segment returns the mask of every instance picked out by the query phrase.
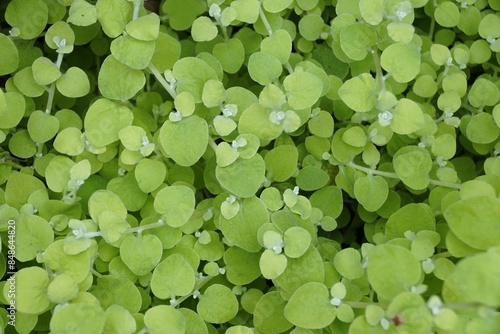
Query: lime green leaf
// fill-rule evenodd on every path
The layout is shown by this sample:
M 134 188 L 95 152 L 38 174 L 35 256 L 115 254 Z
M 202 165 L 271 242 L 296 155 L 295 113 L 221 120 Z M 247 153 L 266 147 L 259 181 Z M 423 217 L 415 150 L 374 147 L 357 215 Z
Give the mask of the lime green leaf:
M 167 154 L 177 163 L 182 166 L 191 166 L 197 162 L 205 152 L 207 147 L 209 138 L 208 131 L 208 125 L 205 120 L 196 115 L 192 115 L 177 122 L 166 121 L 160 129 L 160 143 Z
M 221 215 L 219 218 L 219 227 L 225 238 L 226 238 L 233 244 L 249 252 L 254 253 L 260 250 L 263 247 L 258 243 L 257 236 L 258 230 L 262 224 L 269 222 L 269 215 L 268 210 L 264 202 L 256 197 L 254 196 L 241 201 L 239 212 L 232 219 L 227 219 Z
M 152 59 L 155 49 L 155 41 L 146 41 L 137 39 L 128 34 L 124 36 L 120 36 L 112 41 L 110 48 L 112 55 L 122 64 L 136 70 L 142 70 L 146 68 Z
M 0 93 L 0 94 L 4 99 L 5 103 L 2 105 L 4 106 L 0 105 L 0 128 L 7 129 L 15 127 L 21 120 L 24 115 L 25 111 L 26 104 L 25 100 L 21 94 L 14 92 L 10 92 L 4 93 Z
M 226 97 L 226 93 L 222 82 L 218 80 L 208 80 L 204 85 L 202 95 L 202 101 L 205 106 L 209 108 L 215 107 L 221 105 L 224 101 Z
M 287 8 L 293 1 L 294 0 L 264 0 L 263 2 L 263 6 L 265 10 L 271 13 L 278 13 Z
M 343 102 L 350 108 L 358 112 L 367 112 L 371 110 L 375 107 L 376 98 L 375 91 L 375 80 L 369 73 L 364 73 L 348 80 L 340 87 L 338 93 Z
M 237 73 L 244 61 L 245 57 L 245 51 L 242 43 L 238 38 L 233 38 L 224 43 L 219 43 L 214 46 L 213 51 L 213 55 L 218 59 L 222 66 L 225 72 L 232 74 Z
M 435 231 L 435 221 L 433 211 L 427 204 L 419 203 L 411 203 L 404 206 L 391 215 L 386 223 L 385 232 L 388 239 L 401 238 L 405 237 L 405 232 L 410 231 L 416 234 L 420 231 Z
M 400 246 L 387 244 L 375 246 L 368 254 L 368 260 L 367 273 L 370 284 L 377 294 L 384 298 L 390 299 L 405 291 L 409 291 L 410 287 L 419 283 L 421 279 L 421 266 L 410 251 Z
M 72 304 L 67 304 L 55 311 L 50 321 L 50 330 L 54 333 L 73 333 L 78 334 L 103 332 L 105 318 L 105 314 L 103 310 L 100 306 L 96 305 L 81 303 L 74 303 Z M 68 319 L 72 319 L 72 321 L 68 321 Z
M 120 255 L 123 261 L 133 273 L 139 276 L 145 275 L 152 271 L 160 261 L 163 250 L 162 244 L 160 240 L 157 236 L 149 234 L 150 235 L 140 235 L 137 237 L 130 235 L 121 242 L 120 247 Z
M 382 68 L 391 74 L 395 81 L 401 83 L 405 83 L 414 79 L 420 70 L 420 52 L 412 45 L 400 43 L 395 43 L 386 48 L 382 53 L 380 60 Z
M 409 149 L 396 155 L 393 161 L 394 169 L 405 185 L 413 189 L 425 189 L 429 183 L 428 174 L 432 168 L 432 161 L 428 152 L 422 149 L 412 147 L 408 147 Z
M 248 71 L 251 78 L 255 81 L 262 85 L 266 85 L 272 82 L 281 75 L 283 69 L 280 60 L 274 56 L 270 54 L 262 52 L 255 52 L 251 54 L 248 63 Z
M 468 245 L 478 249 L 485 250 L 499 244 L 498 231 L 499 222 L 497 218 L 500 213 L 499 199 L 488 196 L 477 196 L 468 198 L 454 203 L 446 208 L 444 215 L 451 229 L 457 237 Z
M 396 133 L 401 134 L 409 134 L 417 131 L 421 129 L 425 124 L 424 115 L 420 105 L 412 100 L 405 98 L 401 98 L 398 102 L 392 111 L 392 115 L 393 117 L 390 124 L 391 129 Z
M 216 176 L 221 186 L 234 195 L 245 198 L 252 197 L 259 189 L 264 178 L 265 172 L 265 163 L 263 158 L 258 154 L 248 159 L 243 159 L 239 158 L 235 162 L 228 166 L 224 167 L 216 166 Z M 241 175 L 246 175 L 243 179 Z
M 72 127 L 64 129 L 58 133 L 55 139 L 53 144 L 55 149 L 60 153 L 65 154 L 72 156 L 78 155 L 82 153 L 85 145 L 81 139 L 83 133 L 79 129 Z
M 44 86 L 48 85 L 57 80 L 61 76 L 61 72 L 53 62 L 49 59 L 45 57 L 40 57 L 42 58 L 38 58 L 34 61 L 32 66 L 33 76 L 38 85 Z
M 0 33 L 0 58 L 3 59 L 2 63 L 0 66 L 0 75 L 4 75 L 9 74 L 13 72 L 18 68 L 19 64 L 19 54 L 17 49 L 15 45 L 11 39 L 5 35 Z
M 132 3 L 120 0 L 98 0 L 96 4 L 97 16 L 104 32 L 108 37 L 113 38 L 118 37 L 124 31 L 127 24 L 132 18 L 133 8 Z
M 48 287 L 47 293 L 50 300 L 54 303 L 61 304 L 66 303 L 77 296 L 78 292 L 78 285 L 71 276 L 65 273 L 61 273 L 54 278 L 51 282 Z
M 98 79 L 99 90 L 101 91 L 102 95 L 110 99 L 123 100 L 127 100 L 133 97 L 141 89 L 142 89 L 145 83 L 145 76 L 143 72 L 129 67 L 121 63 L 112 55 L 109 55 L 103 62 L 100 69 Z M 120 77 L 120 81 L 116 79 Z
M 300 35 L 304 38 L 309 41 L 314 41 L 319 38 L 322 32 L 323 32 L 324 22 L 321 16 L 317 14 L 310 14 L 308 15 L 302 16 L 298 24 Z
M 323 87 L 322 81 L 314 75 L 307 72 L 294 72 L 286 77 L 283 82 L 284 87 L 288 94 L 288 102 L 291 107 L 297 110 L 310 107 L 317 102 L 321 94 Z
M 388 196 L 389 192 L 388 185 L 384 178 L 380 176 L 376 176 L 368 175 L 369 176 L 358 178 L 355 182 L 354 187 L 354 191 L 356 198 L 363 206 L 366 210 L 370 212 L 374 212 L 378 210 L 385 202 Z
M 45 2 L 41 0 L 36 0 L 28 2 L 21 0 L 15 0 L 10 2 L 9 2 L 5 11 L 5 19 L 11 27 L 19 29 L 20 33 L 19 37 L 22 39 L 29 40 L 36 38 L 45 28 L 48 22 L 48 8 Z
M 343 52 L 351 59 L 357 61 L 363 60 L 368 54 L 372 45 L 374 45 L 377 40 L 377 34 L 374 28 L 367 24 L 361 23 L 356 23 L 345 26 L 340 32 L 340 41 Z
M 308 128 L 311 134 L 324 138 L 328 138 L 332 136 L 334 129 L 334 121 L 332 116 L 328 111 L 320 110 L 317 114 L 313 115 L 308 122 Z
M 36 97 L 41 96 L 44 92 L 44 87 L 40 85 L 36 82 L 34 78 L 34 74 L 31 65 L 17 72 L 14 76 L 13 82 L 16 87 L 20 91 L 25 95 L 31 97 Z
M 176 62 L 173 68 L 173 72 L 174 76 L 177 81 L 177 92 L 180 93 L 184 91 L 190 92 L 193 96 L 196 103 L 201 102 L 202 93 L 205 82 L 211 79 L 217 79 L 217 76 L 212 67 L 202 60 L 194 57 L 185 57 Z
M 173 254 L 168 257 L 157 265 L 153 272 L 151 283 L 151 288 L 154 295 L 161 299 L 174 298 L 177 296 L 185 296 L 192 292 L 195 285 L 195 274 L 190 264 L 186 261 L 182 255 L 178 254 Z
M 104 325 L 103 332 L 110 333 L 130 333 L 135 332 L 137 327 L 135 319 L 130 312 L 123 307 L 119 305 L 112 305 L 106 310 L 105 315 L 106 317 Z
M 459 302 L 467 302 L 478 303 L 492 307 L 498 307 L 500 304 L 500 290 L 497 283 L 497 278 L 499 274 L 499 267 L 491 264 L 499 263 L 500 257 L 498 252 L 491 251 L 471 256 L 464 259 L 457 264 L 454 271 L 446 278 L 443 288 L 443 296 L 446 302 L 454 303 Z
M 275 148 L 268 152 L 264 158 L 267 170 L 270 175 L 270 179 L 279 182 L 285 181 L 291 177 L 294 173 L 296 171 L 298 159 L 298 151 L 296 147 L 292 145 L 282 145 Z
M 384 0 L 359 0 L 359 7 L 361 15 L 364 20 L 371 25 L 377 25 L 381 23 L 383 19 L 385 12 L 384 14 L 385 5 Z
M 136 39 L 144 41 L 153 41 L 158 38 L 159 30 L 160 20 L 157 14 L 153 13 L 148 14 L 130 22 L 126 25 L 125 30 L 129 35 Z
M 191 29 L 191 33 L 194 41 L 198 42 L 211 41 L 217 36 L 218 32 L 217 26 L 212 21 L 209 17 L 201 16 L 196 19 L 193 23 Z
M 259 16 L 259 10 L 260 4 L 258 0 L 236 0 L 231 3 L 231 7 L 235 9 L 237 12 L 236 20 L 247 23 L 252 24 L 256 22 Z
M 174 38 L 166 33 L 160 32 L 155 42 L 156 44 L 154 53 L 151 62 L 160 73 L 172 68 L 180 56 L 181 48 L 179 41 Z
M 67 22 L 71 23 L 77 26 L 89 26 L 93 24 L 97 21 L 97 11 L 95 6 L 83 0 L 75 0 L 71 5 Z
M 34 259 L 38 253 L 43 251 L 54 241 L 54 234 L 50 225 L 44 218 L 38 216 L 25 214 L 21 214 L 16 225 L 16 240 L 15 238 L 16 252 L 15 256 L 18 260 L 25 262 Z
M 367 136 L 364 131 L 362 127 L 358 126 L 353 126 L 345 131 L 342 135 L 342 140 L 346 143 L 352 146 L 359 147 L 364 147 L 366 144 L 367 140 Z
M 312 238 L 310 233 L 305 229 L 299 226 L 295 226 L 286 230 L 283 236 L 284 246 L 285 244 L 284 251 L 287 256 L 291 258 L 297 258 L 301 256 L 306 252 L 309 247 L 311 243 Z
M 330 181 L 330 177 L 325 171 L 318 167 L 314 166 L 306 166 L 300 170 L 296 178 L 296 182 L 300 189 L 307 191 L 311 191 L 319 189 L 323 187 Z
M 435 10 L 434 15 L 436 22 L 440 25 L 444 27 L 452 27 L 456 26 L 459 22 L 460 16 L 460 12 L 456 4 L 452 2 L 443 2 L 437 6 Z
M 260 257 L 258 253 L 251 253 L 237 247 L 229 247 L 224 254 L 224 260 L 226 272 L 226 276 L 229 282 L 236 285 L 245 285 L 250 283 L 261 276 L 259 265 L 259 259 Z
M 85 135 L 89 142 L 96 147 L 103 147 L 116 141 L 119 140 L 119 134 L 120 130 L 132 124 L 133 116 L 132 112 L 126 107 L 104 98 L 102 98 L 94 102 L 89 108 L 85 116 L 84 125 L 86 130 Z
M 292 41 L 289 33 L 282 29 L 276 31 L 270 36 L 261 41 L 260 47 L 262 52 L 275 56 L 282 64 L 286 63 L 289 59 L 292 48 Z
M 137 165 L 135 171 L 135 177 L 137 181 L 139 187 L 144 193 L 148 193 L 153 191 L 159 187 L 164 181 L 167 174 L 167 170 L 164 163 L 158 160 L 148 159 L 142 159 Z
M 141 306 L 141 295 L 137 287 L 129 279 L 116 277 L 109 275 L 104 275 L 97 278 L 97 284 L 94 283 L 92 293 L 99 301 L 102 307 L 106 309 L 113 305 L 119 305 L 123 307 L 131 313 L 137 313 Z
M 43 269 L 39 267 L 28 267 L 20 270 L 15 274 L 16 292 L 15 300 L 16 310 L 28 314 L 35 314 L 35 315 L 43 313 L 50 305 L 50 301 L 47 294 L 47 290 L 49 283 L 49 278 L 47 272 Z
M 285 307 L 284 312 L 285 318 L 293 324 L 299 327 L 311 329 L 320 329 L 326 327 L 335 319 L 336 313 L 335 307 L 330 304 L 330 295 L 328 289 L 323 283 L 314 282 L 310 282 L 303 285 L 295 291 Z
M 201 14 L 207 10 L 207 6 L 206 2 L 198 0 L 169 0 L 163 4 L 162 8 L 164 13 L 169 17 L 169 24 L 173 29 L 178 31 L 185 30 L 189 29 L 196 18 Z
M 177 186 L 171 186 L 161 189 L 156 196 L 154 202 L 155 210 L 165 218 L 168 225 L 174 227 L 179 227 L 185 224 L 189 219 L 194 211 L 195 201 L 194 194 L 191 188 L 181 185 Z
M 468 100 L 472 106 L 478 108 L 482 108 L 485 106 L 494 106 L 500 99 L 500 89 L 492 82 L 484 78 L 478 78 L 474 83 L 470 89 L 468 96 Z
M 284 310 L 286 303 L 277 291 L 271 291 L 262 296 L 256 303 L 254 313 L 254 325 L 256 329 L 264 333 L 282 333 L 288 331 L 293 325 L 284 317 Z
M 413 38 L 415 29 L 414 26 L 408 23 L 400 22 L 391 22 L 387 27 L 388 35 L 396 42 L 406 43 L 404 44 L 410 43 Z
M 84 96 L 88 94 L 90 90 L 90 84 L 87 75 L 83 70 L 78 67 L 70 67 L 56 82 L 56 86 L 59 92 L 63 95 L 67 97 L 73 98 L 80 97 Z
M 466 128 L 466 133 L 467 137 L 471 142 L 481 144 L 486 144 L 494 142 L 500 134 L 500 129 L 494 120 L 491 114 L 487 113 L 480 113 L 473 116 L 469 121 Z
M 336 254 L 334 260 L 334 264 L 336 269 L 340 274 L 348 279 L 353 280 L 358 278 L 364 275 L 364 270 L 362 266 L 361 259 L 361 255 L 359 251 L 353 248 L 347 248 L 342 250 Z
M 235 317 L 238 312 L 238 301 L 232 291 L 226 286 L 219 284 L 212 284 L 205 290 L 196 307 L 198 314 L 206 321 L 210 323 L 220 324 L 228 321 Z
M 148 309 L 144 315 L 144 323 L 151 333 L 163 333 L 182 334 L 186 333 L 187 324 L 186 319 L 182 313 L 177 309 L 171 306 L 167 305 L 159 305 Z
M 31 138 L 38 143 L 44 143 L 48 141 L 54 137 L 57 133 L 59 129 L 59 120 L 54 116 L 46 113 L 40 110 L 35 110 L 30 116 L 28 121 L 27 128 Z

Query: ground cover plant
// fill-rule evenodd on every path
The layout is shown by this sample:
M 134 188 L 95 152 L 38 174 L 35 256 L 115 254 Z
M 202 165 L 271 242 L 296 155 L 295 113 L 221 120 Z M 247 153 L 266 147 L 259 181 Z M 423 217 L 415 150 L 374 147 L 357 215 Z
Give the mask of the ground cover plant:
M 1 333 L 173 333 L 264 333 L 364 333 L 498 333 L 500 329 L 500 143 L 500 25 L 500 0 L 148 0 L 9 0 L 0 3 L 0 171 L 1 303 Z

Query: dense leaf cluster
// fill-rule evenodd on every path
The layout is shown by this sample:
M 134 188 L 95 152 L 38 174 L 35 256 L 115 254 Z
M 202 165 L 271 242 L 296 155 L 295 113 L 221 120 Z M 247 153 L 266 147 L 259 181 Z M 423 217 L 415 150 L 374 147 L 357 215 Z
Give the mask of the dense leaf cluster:
M 165 0 L 144 6 L 144 0 L 9 0 L 0 3 L 0 172 L 1 302 L 16 309 L 0 311 L 0 332 L 72 334 L 87 333 L 226 333 L 230 334 L 381 333 L 498 333 L 500 329 L 500 83 L 500 0 Z

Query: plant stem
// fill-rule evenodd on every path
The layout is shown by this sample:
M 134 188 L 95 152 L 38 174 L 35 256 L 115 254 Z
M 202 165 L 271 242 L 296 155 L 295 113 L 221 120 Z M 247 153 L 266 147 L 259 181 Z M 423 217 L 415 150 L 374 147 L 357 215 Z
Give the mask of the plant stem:
M 270 37 L 273 33 L 273 31 L 262 9 L 262 7 L 260 4 L 259 9 L 259 15 L 261 19 L 262 20 L 265 27 L 268 32 L 268 33 Z
M 56 82 L 53 82 L 50 87 L 49 91 L 48 92 L 48 97 L 46 109 L 45 113 L 50 115 L 51 111 L 56 87 Z M 59 70 L 60 68 L 64 57 L 64 53 L 58 53 L 58 56 L 55 65 L 56 65 Z
M 211 148 L 215 151 L 217 150 L 217 145 L 213 139 L 213 138 L 209 136 L 209 144 Z
M 151 224 L 144 225 L 132 228 L 127 229 L 121 233 L 124 233 L 122 234 L 129 233 L 134 233 L 136 232 L 140 234 L 141 233 L 145 230 L 156 228 L 165 225 L 165 222 L 161 219 L 156 222 Z
M 373 57 L 373 61 L 375 66 L 376 72 L 376 79 L 378 80 L 381 87 L 381 91 L 379 92 L 385 92 L 386 89 L 385 84 L 385 79 L 383 75 L 382 69 L 380 64 L 380 60 L 378 54 L 378 50 L 374 47 L 371 51 Z
M 176 92 L 170 84 L 166 81 L 162 75 L 156 68 L 152 63 L 149 63 L 148 67 L 157 80 L 172 97 L 173 98 L 175 98 L 177 94 Z

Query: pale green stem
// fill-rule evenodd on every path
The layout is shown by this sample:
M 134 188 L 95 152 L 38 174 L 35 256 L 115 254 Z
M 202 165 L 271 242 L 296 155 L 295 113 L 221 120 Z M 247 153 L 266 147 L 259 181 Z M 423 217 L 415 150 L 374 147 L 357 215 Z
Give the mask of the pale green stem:
M 209 144 L 211 148 L 215 151 L 217 150 L 217 145 L 213 139 L 213 138 L 209 136 Z
M 131 233 L 136 233 L 136 232 L 140 234 L 141 233 L 145 230 L 152 229 L 166 225 L 164 221 L 160 219 L 160 220 L 154 223 L 140 226 L 132 228 L 127 229 L 121 233 L 124 233 L 122 234 Z
M 294 71 L 289 62 L 287 61 L 284 65 L 284 66 L 291 75 Z
M 268 33 L 270 37 L 273 33 L 273 31 L 262 9 L 262 7 L 260 4 L 259 9 L 259 13 L 260 17 L 262 20 L 265 27 L 268 32 Z
M 56 84 L 57 83 L 53 82 L 50 87 L 49 91 L 48 92 L 48 97 L 46 109 L 45 113 L 50 115 L 51 111 L 54 97 L 55 94 Z M 58 56 L 55 65 L 56 65 L 59 70 L 60 68 L 64 57 L 64 53 L 58 53 Z
M 165 80 L 163 76 L 156 68 L 152 63 L 149 63 L 148 67 L 157 80 L 172 97 L 173 98 L 175 98 L 177 94 L 172 86 Z
M 385 92 L 386 89 L 385 84 L 385 79 L 383 75 L 382 69 L 380 64 L 380 60 L 378 54 L 378 50 L 374 47 L 371 51 L 373 57 L 373 61 L 375 66 L 376 72 L 376 77 L 380 84 L 381 90 L 381 92 Z
M 207 276 L 200 280 L 193 289 L 191 294 L 184 296 L 176 300 L 177 304 L 178 305 L 179 305 L 188 298 L 191 297 L 192 293 L 200 289 L 214 277 L 211 276 Z
M 345 165 L 366 173 L 369 174 L 375 175 L 379 175 L 385 177 L 396 179 L 400 179 L 398 175 L 396 173 L 380 171 L 365 167 L 356 164 L 352 162 L 350 162 Z M 429 183 L 434 185 L 439 186 L 456 189 L 460 189 L 461 185 L 460 184 L 445 182 L 437 180 L 429 179 Z
M 142 0 L 134 0 L 133 3 L 134 3 L 134 7 L 132 20 L 136 20 L 139 16 L 139 12 L 142 2 Z

